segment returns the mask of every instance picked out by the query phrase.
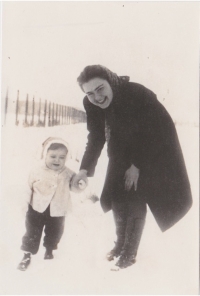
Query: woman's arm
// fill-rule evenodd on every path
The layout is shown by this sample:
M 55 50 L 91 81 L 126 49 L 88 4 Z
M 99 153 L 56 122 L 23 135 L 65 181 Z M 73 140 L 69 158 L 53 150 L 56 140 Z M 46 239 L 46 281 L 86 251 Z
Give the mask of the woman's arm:
M 97 162 L 102 150 L 105 143 L 105 117 L 103 111 L 98 107 L 89 102 L 89 101 L 86 96 L 84 99 L 84 106 L 86 111 L 87 117 L 87 128 L 89 132 L 88 136 L 88 140 L 85 151 L 80 168 L 80 170 L 86 170 L 87 172 L 87 176 L 91 177 L 95 174 L 94 173 Z

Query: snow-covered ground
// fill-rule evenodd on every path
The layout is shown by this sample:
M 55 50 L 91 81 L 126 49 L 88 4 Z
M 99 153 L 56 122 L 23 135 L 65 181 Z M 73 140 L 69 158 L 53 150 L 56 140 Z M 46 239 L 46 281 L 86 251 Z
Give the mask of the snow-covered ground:
M 198 187 L 199 181 L 198 160 L 198 128 L 190 126 L 178 126 L 177 128 L 186 163 L 191 184 L 194 202 L 190 212 L 178 223 L 164 234 L 160 231 L 150 211 L 148 211 L 146 224 L 139 250 L 136 264 L 124 270 L 116 272 L 110 270 L 114 263 L 105 261 L 105 253 L 112 248 L 115 237 L 113 220 L 111 212 L 104 214 L 101 209 L 98 201 L 94 205 L 88 198 L 89 194 L 94 193 L 100 195 L 105 176 L 107 157 L 105 148 L 102 154 L 97 167 L 95 177 L 90 180 L 90 186 L 87 190 L 86 194 L 72 195 L 73 205 L 72 213 L 67 216 L 64 235 L 55 254 L 54 260 L 43 260 L 45 250 L 41 243 L 40 249 L 37 255 L 33 256 L 31 265 L 26 272 L 17 271 L 17 266 L 23 255 L 20 250 L 21 240 L 25 230 L 24 222 L 26 207 L 24 191 L 29 170 L 36 161 L 40 154 L 40 144 L 51 135 L 61 137 L 69 142 L 72 148 L 71 157 L 67 165 L 78 172 L 86 141 L 87 133 L 85 124 L 76 124 L 76 125 L 41 128 L 32 127 L 28 128 L 17 127 L 10 125 L 2 128 L 2 179 L 0 223 L 0 294 L 44 294 L 133 294 L 163 295 L 165 294 L 178 295 L 198 294 L 198 270 L 199 266 L 198 253 L 198 227 L 199 223 L 198 216 L 199 205 L 198 201 L 199 193 Z

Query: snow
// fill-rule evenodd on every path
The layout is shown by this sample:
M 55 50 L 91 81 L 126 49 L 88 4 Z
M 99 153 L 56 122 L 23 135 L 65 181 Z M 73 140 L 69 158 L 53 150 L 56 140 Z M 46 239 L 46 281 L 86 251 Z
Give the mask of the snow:
M 20 249 L 21 239 L 25 230 L 24 222 L 26 210 L 25 193 L 27 178 L 29 170 L 38 160 L 40 153 L 39 147 L 44 140 L 50 136 L 62 137 L 71 144 L 71 155 L 67 165 L 78 172 L 87 137 L 86 124 L 40 128 L 34 127 L 24 128 L 20 126 L 16 127 L 9 123 L 2 130 L 2 179 L 0 244 L 1 248 L 0 265 L 0 294 L 33 294 L 37 295 L 42 294 L 101 294 L 164 295 L 169 294 L 178 295 L 198 294 L 198 199 L 198 185 L 199 181 L 198 168 L 198 128 L 191 126 L 178 126 L 177 128 L 187 167 L 193 194 L 193 206 L 187 215 L 178 223 L 164 234 L 160 231 L 150 211 L 148 209 L 146 224 L 140 245 L 136 264 L 126 269 L 116 272 L 110 270 L 114 263 L 106 261 L 105 255 L 113 246 L 115 238 L 115 230 L 111 211 L 105 215 L 101 209 L 99 202 L 93 203 L 89 200 L 89 196 L 93 193 L 100 195 L 105 176 L 107 162 L 106 147 L 103 151 L 96 170 L 95 177 L 89 179 L 89 187 L 84 194 L 72 194 L 73 210 L 66 218 L 65 231 L 58 248 L 54 253 L 55 259 L 47 261 L 43 259 L 45 250 L 41 243 L 38 254 L 32 257 L 32 263 L 26 272 L 17 271 L 17 266 L 23 255 Z

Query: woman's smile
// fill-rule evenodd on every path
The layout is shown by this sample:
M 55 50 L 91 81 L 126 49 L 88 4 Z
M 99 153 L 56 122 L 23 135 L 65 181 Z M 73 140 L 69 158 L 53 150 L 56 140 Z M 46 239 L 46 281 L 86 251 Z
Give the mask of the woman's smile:
M 99 104 L 104 104 L 107 98 L 106 96 L 104 99 L 97 101 L 95 101 Z
M 83 89 L 87 96 L 90 102 L 95 105 L 103 109 L 107 108 L 111 103 L 113 98 L 113 92 L 111 87 L 109 83 L 104 79 L 98 78 L 94 78 L 83 84 Z

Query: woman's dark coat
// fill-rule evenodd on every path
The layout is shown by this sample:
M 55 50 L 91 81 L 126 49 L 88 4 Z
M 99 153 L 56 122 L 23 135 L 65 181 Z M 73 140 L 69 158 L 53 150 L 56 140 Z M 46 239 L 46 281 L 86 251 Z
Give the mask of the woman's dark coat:
M 108 144 L 108 155 L 110 159 L 105 183 L 101 198 L 101 204 L 105 213 L 111 209 L 111 199 L 124 198 L 123 195 L 128 193 L 124 189 L 124 175 L 126 170 L 133 164 L 140 169 L 140 173 L 138 184 L 137 194 L 146 200 L 161 230 L 165 231 L 182 218 L 188 211 L 192 204 L 191 190 L 181 149 L 174 124 L 170 116 L 164 107 L 157 99 L 155 94 L 150 90 L 139 84 L 128 82 L 122 86 L 115 96 L 110 106 L 104 110 L 90 103 L 86 96 L 83 102 L 87 115 L 88 141 L 85 153 L 82 161 L 81 168 L 88 170 L 88 176 L 93 176 L 96 165 L 105 141 L 105 120 L 110 127 L 111 134 Z M 134 187 L 130 190 L 134 195 Z

